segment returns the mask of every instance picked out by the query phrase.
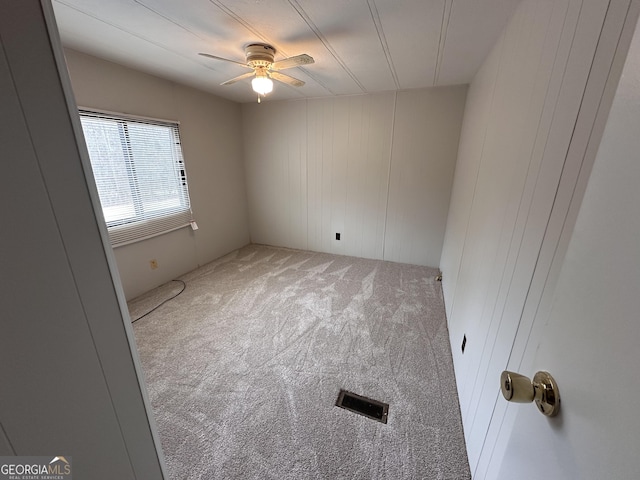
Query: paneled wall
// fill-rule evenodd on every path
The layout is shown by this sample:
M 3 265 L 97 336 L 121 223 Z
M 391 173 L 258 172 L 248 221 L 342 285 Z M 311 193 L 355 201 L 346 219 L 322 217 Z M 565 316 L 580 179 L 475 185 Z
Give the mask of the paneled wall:
M 514 471 L 520 471 L 519 480 L 539 479 L 539 461 L 544 458 L 545 470 L 557 479 L 599 480 L 607 478 L 636 479 L 640 470 L 640 459 L 637 446 L 640 441 L 640 382 L 628 380 L 637 378 L 640 355 L 637 345 L 640 338 L 640 324 L 637 320 L 640 307 L 640 258 L 638 254 L 640 194 L 640 163 L 637 158 L 640 147 L 640 31 L 636 26 L 640 3 L 636 2 L 629 11 L 629 27 L 636 30 L 602 138 L 592 170 L 579 185 L 574 199 L 584 194 L 578 214 L 573 208 L 571 217 L 575 223 L 555 286 L 548 291 L 536 316 L 536 326 L 529 336 L 526 349 L 520 358 L 527 373 L 543 367 L 551 372 L 558 383 L 562 400 L 561 418 L 543 422 L 536 409 L 510 408 L 497 436 L 505 451 L 498 447 L 491 456 L 493 464 L 485 476 L 477 476 L 473 479 L 512 480 Z M 617 386 L 615 395 L 589 395 L 585 388 L 595 377 L 606 379 L 607 384 Z M 623 38 L 617 48 L 625 49 Z
M 341 252 L 367 258 L 382 258 L 384 250 L 385 215 L 388 192 L 389 153 L 391 149 L 392 116 L 394 101 L 393 94 L 376 96 L 357 96 L 335 101 L 314 100 L 307 103 L 308 115 L 307 131 L 308 135 L 309 209 L 308 248 L 312 250 Z M 341 241 L 335 241 L 335 232 L 341 232 Z
M 522 3 L 472 83 L 469 91 L 442 258 L 443 284 L 462 414 L 471 468 L 474 473 L 483 453 L 487 431 L 491 422 L 501 422 L 495 406 L 499 396 L 499 373 L 506 368 L 520 323 L 525 302 L 536 305 L 542 290 L 532 288 L 532 278 L 545 278 L 549 267 L 538 262 L 544 238 L 553 238 L 547 228 L 572 139 L 607 8 L 607 2 L 595 0 L 530 0 Z M 467 338 L 464 354 L 460 345 L 465 334 Z
M 120 275 L 127 299 L 132 298 L 248 243 L 249 239 L 246 197 L 242 156 L 241 117 L 240 105 L 206 93 L 71 50 L 65 51 L 76 100 L 80 106 L 130 114 L 179 121 L 182 144 L 194 216 L 199 227 L 197 231 L 186 228 L 115 249 Z M 157 260 L 159 268 L 152 271 L 149 262 L 152 258 Z
M 439 265 L 466 93 L 465 85 L 369 95 L 242 105 L 244 148 L 251 237 L 252 242 L 432 266 Z

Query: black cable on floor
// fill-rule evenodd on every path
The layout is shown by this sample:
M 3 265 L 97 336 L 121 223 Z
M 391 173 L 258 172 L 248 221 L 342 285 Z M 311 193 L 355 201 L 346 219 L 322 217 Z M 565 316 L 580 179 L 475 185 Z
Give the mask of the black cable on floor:
M 183 281 L 178 279 L 174 279 L 170 281 L 176 282 L 180 282 L 182 285 L 182 289 L 177 293 L 171 297 L 165 300 L 155 307 L 139 317 L 134 320 L 131 321 L 132 324 L 143 318 L 159 308 L 160 307 L 171 300 L 175 299 L 178 296 L 182 293 L 183 293 L 186 288 L 186 283 Z

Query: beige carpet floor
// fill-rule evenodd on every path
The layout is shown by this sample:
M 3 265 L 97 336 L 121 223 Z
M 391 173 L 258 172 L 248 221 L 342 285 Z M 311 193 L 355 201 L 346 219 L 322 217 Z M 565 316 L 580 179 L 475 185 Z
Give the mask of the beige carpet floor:
M 436 281 L 437 270 L 418 266 L 254 245 L 249 245 L 180 278 L 187 284 L 183 293 L 134 323 L 135 336 L 171 479 L 470 479 L 470 475 L 463 436 L 440 283 Z M 335 406 L 340 388 L 390 404 L 387 425 Z M 130 302 L 131 318 L 136 319 L 181 290 L 183 284 L 170 282 Z

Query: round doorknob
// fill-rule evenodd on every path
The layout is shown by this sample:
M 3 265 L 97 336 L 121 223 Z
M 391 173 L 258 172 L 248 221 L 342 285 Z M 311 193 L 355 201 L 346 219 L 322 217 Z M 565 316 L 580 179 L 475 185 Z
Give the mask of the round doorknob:
M 535 401 L 539 411 L 547 416 L 556 416 L 560 407 L 560 398 L 556 382 L 548 372 L 540 371 L 536 373 L 532 381 L 526 376 L 513 372 L 507 371 L 503 371 L 500 378 L 502 394 L 506 400 L 517 403 L 527 403 Z
M 504 398 L 509 401 L 516 403 L 531 403 L 534 399 L 534 388 L 530 379 L 523 375 L 516 373 L 507 371 L 503 371 L 501 375 L 501 387 Z

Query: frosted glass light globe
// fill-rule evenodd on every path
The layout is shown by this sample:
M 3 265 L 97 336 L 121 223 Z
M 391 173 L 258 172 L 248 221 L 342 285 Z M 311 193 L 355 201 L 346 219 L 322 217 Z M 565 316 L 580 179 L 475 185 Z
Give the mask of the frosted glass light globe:
M 253 78 L 251 82 L 253 91 L 261 95 L 265 95 L 269 93 L 273 90 L 273 82 L 270 78 L 262 76 L 258 76 Z

